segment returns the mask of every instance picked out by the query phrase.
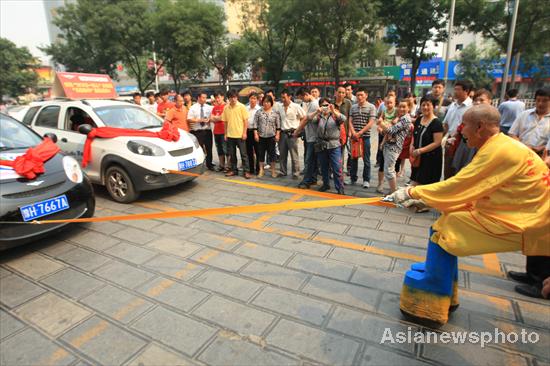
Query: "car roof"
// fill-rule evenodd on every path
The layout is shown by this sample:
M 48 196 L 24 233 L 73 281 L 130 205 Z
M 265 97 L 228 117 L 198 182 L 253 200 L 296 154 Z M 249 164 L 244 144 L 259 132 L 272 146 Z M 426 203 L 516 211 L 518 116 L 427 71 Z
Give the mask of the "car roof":
M 38 102 L 34 102 L 29 105 L 33 106 L 56 105 L 65 105 L 63 104 L 72 105 L 85 105 L 94 108 L 110 106 L 117 106 L 124 105 L 122 106 L 135 105 L 127 101 L 116 100 L 112 99 L 84 99 L 80 100 L 64 99 L 53 99 L 51 100 Z

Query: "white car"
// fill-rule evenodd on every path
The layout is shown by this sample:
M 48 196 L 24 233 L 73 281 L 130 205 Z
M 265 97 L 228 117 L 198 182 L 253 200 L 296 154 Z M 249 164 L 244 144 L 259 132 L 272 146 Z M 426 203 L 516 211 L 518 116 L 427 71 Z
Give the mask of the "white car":
M 91 159 L 85 170 L 88 176 L 93 183 L 105 186 L 112 199 L 118 202 L 127 203 L 134 201 L 141 191 L 149 190 L 176 185 L 193 179 L 204 172 L 204 153 L 195 136 L 180 129 L 180 138 L 178 142 L 167 141 L 154 137 L 135 137 L 95 138 L 92 144 Z M 57 143 L 63 151 L 81 161 L 87 135 L 79 132 L 90 128 L 81 126 L 101 127 L 105 126 L 141 130 L 159 131 L 163 123 L 161 118 L 134 104 L 113 100 L 56 100 L 32 103 L 22 121 L 41 135 L 52 133 L 57 136 Z M 185 171 L 195 174 L 185 175 L 170 173 L 168 171 Z

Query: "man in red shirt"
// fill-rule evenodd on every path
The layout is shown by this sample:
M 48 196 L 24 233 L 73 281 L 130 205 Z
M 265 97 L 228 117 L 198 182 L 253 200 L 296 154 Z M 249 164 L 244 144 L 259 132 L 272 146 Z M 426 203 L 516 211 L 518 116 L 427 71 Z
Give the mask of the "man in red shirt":
M 183 96 L 178 94 L 175 100 L 176 101 L 175 106 L 167 111 L 165 121 L 169 122 L 176 127 L 185 131 L 189 131 L 189 126 L 187 122 L 187 116 L 188 110 L 184 105 L 184 101 Z
M 213 108 L 211 115 L 211 119 L 214 123 L 214 137 L 217 153 L 218 151 L 219 162 L 219 166 L 218 171 L 228 171 L 229 165 L 229 157 L 226 142 L 224 138 L 225 131 L 224 122 L 221 118 L 221 116 L 225 107 L 224 94 L 219 91 L 215 93 L 215 98 Z
M 164 118 L 166 115 L 167 110 L 173 108 L 174 104 L 173 103 L 169 101 L 168 97 L 169 93 L 168 90 L 163 90 L 160 94 L 162 101 L 162 102 L 158 104 L 157 109 L 157 113 L 160 117 Z

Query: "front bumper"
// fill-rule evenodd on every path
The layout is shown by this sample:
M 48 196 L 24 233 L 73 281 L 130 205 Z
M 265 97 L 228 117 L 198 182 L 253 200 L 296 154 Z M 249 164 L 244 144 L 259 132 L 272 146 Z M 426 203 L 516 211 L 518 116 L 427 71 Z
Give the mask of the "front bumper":
M 2 204 L 9 205 L 8 211 L 0 217 L 0 221 L 7 222 L 0 224 L 0 250 L 3 250 L 30 242 L 64 227 L 68 223 L 50 224 L 19 224 L 24 221 L 18 208 L 31 202 L 37 202 L 41 200 L 65 194 L 69 202 L 70 208 L 60 212 L 39 218 L 38 220 L 71 219 L 78 218 L 85 216 L 90 216 L 95 211 L 95 200 L 91 183 L 86 177 L 81 184 L 75 184 L 68 181 L 57 189 L 49 191 L 40 196 L 22 199 L 8 199 L 2 198 Z M 8 222 L 14 222 L 12 225 Z

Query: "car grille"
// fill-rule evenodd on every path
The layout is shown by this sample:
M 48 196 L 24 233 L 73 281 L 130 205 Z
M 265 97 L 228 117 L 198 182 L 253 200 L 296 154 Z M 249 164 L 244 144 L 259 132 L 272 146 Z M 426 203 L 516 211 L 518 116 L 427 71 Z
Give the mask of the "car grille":
M 193 152 L 193 147 L 188 147 L 186 148 L 177 150 L 169 151 L 170 155 L 176 157 L 185 155 L 189 154 Z
M 64 182 L 61 182 L 48 186 L 28 191 L 2 195 L 3 198 L 12 199 L 22 198 L 27 197 L 37 196 L 54 189 L 64 184 Z

